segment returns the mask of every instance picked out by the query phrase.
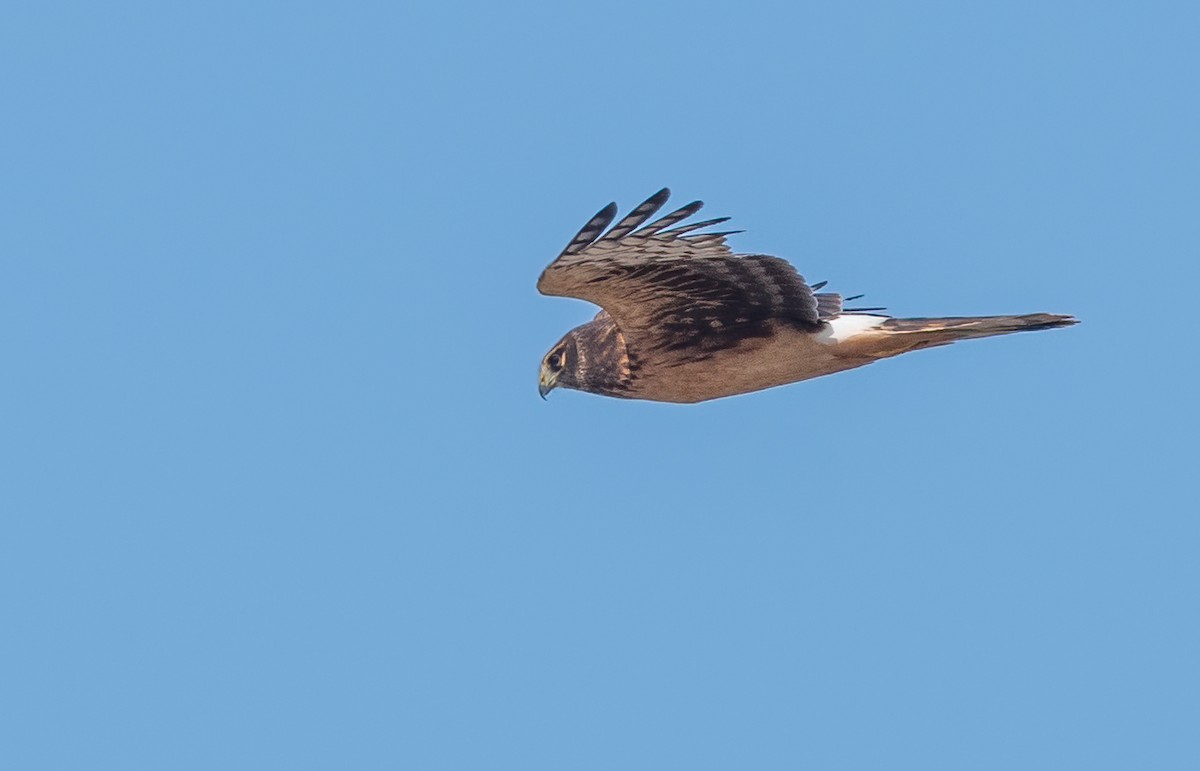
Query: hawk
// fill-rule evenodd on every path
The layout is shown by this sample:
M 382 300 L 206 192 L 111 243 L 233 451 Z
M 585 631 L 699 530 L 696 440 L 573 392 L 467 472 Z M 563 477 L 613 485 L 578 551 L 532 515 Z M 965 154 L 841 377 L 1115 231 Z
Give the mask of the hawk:
M 542 294 L 580 298 L 602 307 L 593 320 L 568 332 L 542 359 L 538 389 L 542 397 L 557 386 L 608 396 L 680 403 L 692 403 L 751 392 L 851 369 L 904 353 L 967 339 L 1069 326 L 1078 322 L 1071 316 L 1045 313 L 986 317 L 895 318 L 878 313 L 882 308 L 844 308 L 841 294 L 820 292 L 826 282 L 810 285 L 785 259 L 761 254 L 733 254 L 725 238 L 738 231 L 705 231 L 729 217 L 682 224 L 704 206 L 697 200 L 646 224 L 665 204 L 671 192 L 664 187 L 610 228 L 618 209 L 614 202 L 597 212 L 542 274 L 536 286 Z

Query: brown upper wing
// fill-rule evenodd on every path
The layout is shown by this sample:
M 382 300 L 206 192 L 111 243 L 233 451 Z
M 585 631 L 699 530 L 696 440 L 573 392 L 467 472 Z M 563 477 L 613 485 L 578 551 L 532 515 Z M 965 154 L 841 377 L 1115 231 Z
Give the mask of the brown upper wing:
M 664 187 L 609 230 L 618 210 L 612 203 L 595 215 L 540 277 L 537 286 L 542 294 L 575 297 L 598 304 L 615 319 L 633 356 L 667 366 L 701 358 L 755 336 L 769 334 L 771 322 L 785 321 L 810 332 L 820 329 L 828 304 L 821 303 L 790 263 L 768 255 L 734 255 L 724 241 L 731 232 L 693 233 L 699 229 L 728 220 L 724 218 L 678 226 L 704 205 L 697 200 L 649 224 L 642 225 L 664 205 L 670 193 Z

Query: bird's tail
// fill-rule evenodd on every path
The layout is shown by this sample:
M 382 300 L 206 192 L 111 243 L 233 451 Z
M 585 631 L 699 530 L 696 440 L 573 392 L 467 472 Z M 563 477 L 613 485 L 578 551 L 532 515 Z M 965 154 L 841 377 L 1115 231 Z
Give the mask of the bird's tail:
M 891 356 L 917 349 L 944 345 L 960 340 L 987 337 L 1025 331 L 1035 331 L 1070 326 L 1079 322 L 1069 315 L 1039 313 L 1035 314 L 977 317 L 912 318 L 890 318 L 859 336 L 851 338 L 849 347 L 858 349 L 858 353 L 879 358 Z

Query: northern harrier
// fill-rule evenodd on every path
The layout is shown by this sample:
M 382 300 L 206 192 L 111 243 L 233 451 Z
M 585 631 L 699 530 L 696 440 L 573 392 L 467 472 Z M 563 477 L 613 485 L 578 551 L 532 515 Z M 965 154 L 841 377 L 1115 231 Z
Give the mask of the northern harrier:
M 568 332 L 543 358 L 538 386 L 542 396 L 559 386 L 615 397 L 689 403 L 746 393 L 850 369 L 907 352 L 966 339 L 1067 326 L 1078 323 L 1072 316 L 1051 314 L 899 319 L 876 313 L 877 308 L 847 309 L 840 294 L 817 292 L 826 282 L 809 286 L 788 261 L 764 254 L 734 255 L 724 238 L 737 231 L 696 232 L 729 218 L 679 224 L 703 207 L 699 200 L 644 225 L 667 201 L 670 190 L 663 188 L 610 229 L 618 209 L 613 202 L 596 214 L 540 276 L 537 286 L 542 294 L 582 298 L 603 308 L 592 321 Z

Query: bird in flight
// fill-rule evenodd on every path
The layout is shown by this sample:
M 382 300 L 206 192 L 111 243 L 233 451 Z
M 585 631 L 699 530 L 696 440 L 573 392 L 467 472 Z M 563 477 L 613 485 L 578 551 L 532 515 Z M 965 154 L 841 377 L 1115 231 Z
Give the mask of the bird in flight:
M 980 317 L 894 318 L 878 313 L 879 308 L 844 308 L 842 295 L 820 291 L 826 282 L 809 285 L 787 260 L 760 254 L 733 254 L 725 238 L 735 232 L 705 230 L 726 221 L 727 217 L 681 225 L 704 205 L 698 200 L 645 225 L 664 206 L 671 192 L 664 187 L 610 228 L 618 209 L 614 202 L 597 212 L 542 274 L 536 286 L 542 294 L 580 298 L 603 309 L 589 322 L 569 331 L 541 360 L 538 392 L 543 396 L 558 386 L 607 396 L 679 403 L 692 403 L 751 392 L 851 369 L 904 353 L 967 339 L 1069 326 L 1078 322 L 1071 316 L 1046 313 Z

